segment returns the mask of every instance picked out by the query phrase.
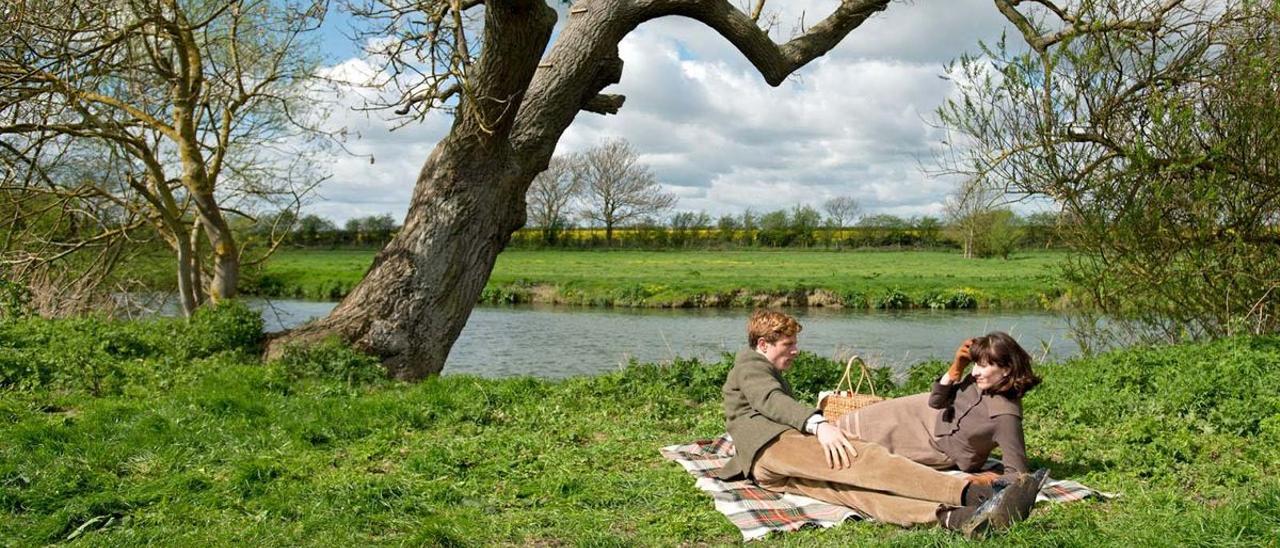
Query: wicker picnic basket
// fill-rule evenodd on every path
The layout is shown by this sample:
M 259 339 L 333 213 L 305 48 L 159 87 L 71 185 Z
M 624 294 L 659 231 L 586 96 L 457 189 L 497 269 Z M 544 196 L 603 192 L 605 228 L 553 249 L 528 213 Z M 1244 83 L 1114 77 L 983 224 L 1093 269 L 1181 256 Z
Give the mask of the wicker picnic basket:
M 819 408 L 827 420 L 834 421 L 844 414 L 884 400 L 885 398 L 876 395 L 874 385 L 869 368 L 861 358 L 855 355 L 848 360 L 845 370 L 835 390 L 831 392 L 824 392 L 819 403 Z M 851 380 L 851 370 L 855 362 L 859 365 L 861 373 L 857 387 L 853 386 Z M 869 395 L 859 393 L 864 379 L 871 390 Z

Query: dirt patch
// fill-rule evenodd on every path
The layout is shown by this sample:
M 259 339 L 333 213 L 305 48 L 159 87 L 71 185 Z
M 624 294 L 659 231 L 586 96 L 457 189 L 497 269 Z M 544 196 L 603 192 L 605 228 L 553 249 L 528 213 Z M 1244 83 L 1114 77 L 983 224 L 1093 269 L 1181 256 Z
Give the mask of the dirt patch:
M 535 284 L 529 288 L 530 302 L 534 303 L 547 304 L 563 303 L 563 299 L 557 286 L 549 284 Z
M 807 305 L 811 307 L 843 308 L 843 303 L 841 297 L 833 292 L 825 289 L 811 290 L 807 296 Z

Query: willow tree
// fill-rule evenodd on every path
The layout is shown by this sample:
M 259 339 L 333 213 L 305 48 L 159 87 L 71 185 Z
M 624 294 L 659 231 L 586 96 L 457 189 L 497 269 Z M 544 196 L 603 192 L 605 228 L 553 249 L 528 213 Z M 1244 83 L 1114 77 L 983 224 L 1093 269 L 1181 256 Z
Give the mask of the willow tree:
M 439 373 L 511 233 L 526 223 L 525 193 L 533 178 L 547 166 L 559 138 L 580 112 L 617 113 L 625 98 L 601 91 L 620 80 L 624 65 L 618 54 L 618 43 L 641 23 L 667 16 L 684 16 L 709 27 L 735 47 L 771 86 L 777 86 L 798 69 L 829 51 L 876 13 L 886 9 L 891 0 L 841 0 L 828 16 L 784 43 L 776 44 L 762 27 L 763 0 L 742 11 L 726 0 L 584 0 L 571 3 L 567 22 L 550 45 L 557 14 L 544 0 L 367 0 L 352 11 L 381 23 L 380 53 L 395 84 L 405 86 L 397 111 L 423 113 L 438 106 L 454 111 L 452 131 L 437 143 L 419 172 L 402 231 L 377 256 L 366 276 L 329 316 L 274 340 L 269 354 L 289 343 L 335 335 L 379 357 L 393 377 L 413 379 Z M 409 74 L 422 74 L 418 80 L 407 80 Z
M 263 201 L 296 205 L 305 184 L 306 155 L 291 145 L 318 136 L 307 117 L 306 87 L 316 64 L 305 55 L 305 33 L 315 28 L 324 9 L 274 0 L 105 0 L 94 2 L 15 0 L 0 11 L 0 151 L 6 167 L 26 173 L 4 179 L 24 183 L 6 186 L 5 192 L 109 203 L 124 218 L 144 220 L 171 247 L 176 257 L 177 284 L 183 310 L 189 313 L 202 303 L 234 297 L 244 256 L 227 216 L 247 213 L 237 208 Z M 92 154 L 111 169 L 68 179 L 57 175 L 76 155 Z

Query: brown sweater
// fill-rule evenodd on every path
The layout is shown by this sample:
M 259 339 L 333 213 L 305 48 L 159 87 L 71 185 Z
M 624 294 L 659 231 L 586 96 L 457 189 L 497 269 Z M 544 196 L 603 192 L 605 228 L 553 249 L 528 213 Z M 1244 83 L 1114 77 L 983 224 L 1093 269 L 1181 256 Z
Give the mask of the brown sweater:
M 764 356 L 752 349 L 743 349 L 736 357 L 734 367 L 730 370 L 722 389 L 727 430 L 734 442 L 736 454 L 721 470 L 718 475 L 721 479 L 732 480 L 750 477 L 751 468 L 760 450 L 786 430 L 793 429 L 803 431 L 804 422 L 818 410 L 796 401 L 789 384 Z
M 1000 446 L 1006 474 L 1028 472 L 1021 418 L 1021 401 L 999 395 L 983 394 L 970 377 L 958 383 L 946 386 L 936 382 L 931 392 L 884 401 L 850 413 L 840 418 L 836 425 L 857 438 L 884 446 L 894 453 L 931 467 L 942 469 L 954 467 L 966 471 L 979 471 L 995 447 Z

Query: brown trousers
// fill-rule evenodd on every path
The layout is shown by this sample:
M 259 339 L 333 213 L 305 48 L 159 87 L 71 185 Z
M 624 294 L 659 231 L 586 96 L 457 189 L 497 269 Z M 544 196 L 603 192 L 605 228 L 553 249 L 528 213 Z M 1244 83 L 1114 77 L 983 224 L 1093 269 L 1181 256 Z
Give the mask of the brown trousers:
M 843 469 L 833 469 L 828 466 L 824 451 L 816 437 L 789 429 L 763 449 L 753 465 L 752 474 L 758 485 L 772 491 L 797 494 L 835 504 L 847 506 L 863 512 L 880 521 L 906 526 L 936 522 L 937 512 L 943 506 L 962 506 L 962 493 L 969 480 L 945 474 L 891 453 L 880 445 L 854 439 L 850 440 L 857 453 L 849 466 Z

